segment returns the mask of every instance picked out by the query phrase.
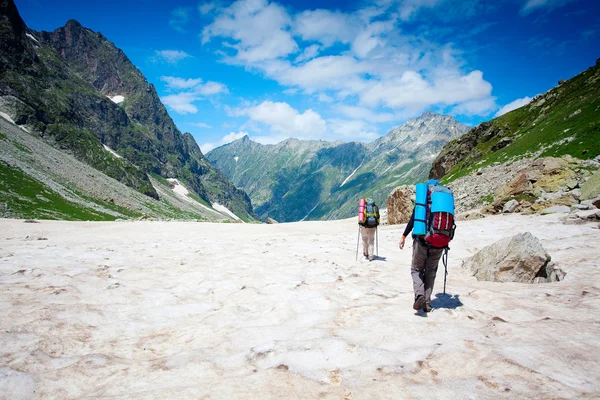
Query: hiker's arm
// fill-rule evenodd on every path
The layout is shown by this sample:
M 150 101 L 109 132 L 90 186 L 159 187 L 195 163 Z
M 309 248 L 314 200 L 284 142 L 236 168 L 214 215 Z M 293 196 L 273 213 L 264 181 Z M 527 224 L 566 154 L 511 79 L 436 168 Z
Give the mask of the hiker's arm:
M 410 219 L 406 227 L 401 239 L 399 243 L 399 248 L 402 250 L 404 248 L 405 240 L 408 235 L 412 230 L 414 225 L 415 210 L 414 208 L 410 218 Z

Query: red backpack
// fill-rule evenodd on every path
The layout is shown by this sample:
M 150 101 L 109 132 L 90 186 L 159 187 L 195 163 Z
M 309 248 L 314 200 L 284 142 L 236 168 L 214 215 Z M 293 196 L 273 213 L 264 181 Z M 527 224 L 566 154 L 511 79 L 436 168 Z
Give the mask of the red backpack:
M 440 185 L 432 185 L 428 187 L 427 202 L 427 232 L 424 239 L 432 246 L 436 248 L 447 248 L 449 243 L 453 238 L 456 227 L 454 220 L 454 197 L 452 191 L 447 187 Z

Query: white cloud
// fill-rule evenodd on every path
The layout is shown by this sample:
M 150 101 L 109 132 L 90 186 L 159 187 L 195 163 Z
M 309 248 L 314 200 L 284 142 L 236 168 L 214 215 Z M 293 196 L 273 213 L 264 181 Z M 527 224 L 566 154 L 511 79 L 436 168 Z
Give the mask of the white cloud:
M 169 25 L 174 29 L 179 32 L 184 33 L 186 32 L 185 27 L 189 22 L 191 20 L 192 8 L 188 7 L 178 7 L 171 12 L 171 16 L 169 20 Z
M 284 102 L 276 102 L 266 101 L 256 106 L 242 109 L 233 110 L 234 115 L 241 116 L 247 116 L 252 120 L 269 126 L 272 133 L 279 134 L 289 137 L 306 138 L 319 138 L 326 132 L 327 126 L 325 120 L 322 119 L 320 115 L 311 109 L 306 110 L 303 114 L 299 112 L 288 104 Z
M 334 99 L 326 94 L 322 93 L 321 92 L 318 96 L 318 100 L 325 103 L 331 103 L 335 100 Z
M 263 0 L 240 0 L 220 12 L 214 21 L 203 29 L 202 35 L 204 44 L 216 37 L 222 37 L 226 46 L 236 50 L 236 55 L 227 59 L 233 63 L 252 63 L 284 57 L 297 51 L 298 47 L 289 30 L 292 21 L 285 9 L 276 3 Z M 233 39 L 232 43 L 226 39 Z
M 339 105 L 333 108 L 336 111 L 347 118 L 351 118 L 363 120 L 375 123 L 389 122 L 395 119 L 394 115 L 390 113 L 376 113 L 371 110 L 367 108 L 355 106 L 343 105 Z
M 546 9 L 550 10 L 561 7 L 575 0 L 527 0 L 523 7 L 521 8 L 520 13 L 522 15 L 526 15 L 538 9 Z
M 205 96 L 218 94 L 223 93 L 227 94 L 229 91 L 227 87 L 223 84 L 218 82 L 209 81 L 204 84 L 199 84 L 194 88 L 194 92 Z
M 228 88 L 222 83 L 210 81 L 203 83 L 201 78 L 190 79 L 168 76 L 161 76 L 160 80 L 166 82 L 168 90 L 177 91 L 184 90 L 178 93 L 161 97 L 162 102 L 176 112 L 182 114 L 193 114 L 198 111 L 196 107 L 193 103 L 206 97 L 224 93 L 229 93 Z
M 365 27 L 356 37 L 352 43 L 352 50 L 357 57 L 362 58 L 366 57 L 375 49 L 379 47 L 382 48 L 386 45 L 385 33 L 392 31 L 394 27 L 393 21 L 387 21 L 383 22 L 375 22 Z
M 338 139 L 342 139 L 346 141 L 372 141 L 380 136 L 377 132 L 373 130 L 371 125 L 359 120 L 329 119 L 327 122 L 333 138 Z
M 197 100 L 199 100 L 197 96 L 191 93 L 180 93 L 161 97 L 161 101 L 170 108 L 176 112 L 180 114 L 194 114 L 198 112 L 198 109 L 192 103 Z
M 213 40 L 226 63 L 242 65 L 252 72 L 259 73 L 285 87 L 282 92 L 288 94 L 295 90 L 314 95 L 322 102 L 336 101 L 374 109 L 383 106 L 391 109 L 390 114 L 365 114 L 360 117 L 350 117 L 372 122 L 391 120 L 395 116 L 414 113 L 432 106 L 452 107 L 456 112 L 489 114 L 494 103 L 491 84 L 484 79 L 481 71 L 468 69 L 460 51 L 453 48 L 451 44 L 437 44 L 418 37 L 408 35 L 399 29 L 399 24 L 414 17 L 421 11 L 439 6 L 448 0 L 372 0 L 372 5 L 351 13 L 319 9 L 290 14 L 276 3 L 265 0 L 238 0 L 228 7 L 217 12 L 213 22 L 203 30 L 204 43 Z M 301 49 L 293 39 L 298 37 Z
M 363 92 L 360 101 L 372 107 L 382 104 L 392 108 L 409 107 L 424 107 L 437 104 L 450 105 L 487 98 L 491 95 L 492 85 L 483 79 L 482 71 L 474 71 L 466 75 L 451 75 L 440 77 L 431 82 L 427 80 L 420 74 L 414 71 L 405 71 L 401 77 L 392 79 L 373 85 Z
M 159 50 L 161 51 L 156 51 L 156 55 L 161 59 L 166 62 L 172 64 L 176 64 L 181 61 L 192 56 L 187 53 L 179 50 Z
M 206 123 L 202 122 L 197 122 L 195 123 L 187 123 L 190 125 L 195 126 L 201 128 L 205 128 L 209 129 L 213 127 L 212 126 Z
M 266 72 L 281 83 L 288 85 L 298 85 L 310 93 L 320 89 L 332 89 L 336 90 L 349 89 L 357 90 L 362 84 L 361 75 L 369 71 L 368 66 L 359 62 L 353 57 L 345 55 L 346 56 L 325 56 L 317 58 L 297 67 L 293 67 L 289 64 L 285 65 L 280 65 L 272 71 Z
M 303 51 L 294 61 L 294 63 L 298 63 L 312 59 L 317 56 L 320 50 L 320 46 L 318 45 L 312 45 L 307 47 L 303 49 Z
M 451 114 L 456 115 L 465 115 L 467 116 L 482 115 L 484 116 L 490 114 L 493 110 L 497 109 L 496 98 L 492 96 L 477 100 L 473 100 L 464 102 L 453 108 Z
M 160 76 L 160 80 L 167 83 L 167 86 L 171 89 L 189 89 L 198 85 L 203 81 L 199 78 L 195 79 L 188 79 L 176 77 L 168 76 Z
M 231 132 L 223 137 L 222 137 L 220 141 L 213 143 L 205 143 L 200 146 L 202 153 L 205 154 L 209 152 L 215 148 L 232 142 L 236 140 L 240 139 L 249 134 L 243 131 L 237 133 Z
M 495 115 L 495 117 L 498 117 L 518 108 L 519 108 L 530 103 L 532 99 L 532 98 L 526 96 L 523 98 L 517 99 L 507 104 L 501 108 L 500 109 Z
M 355 18 L 347 14 L 320 9 L 301 12 L 296 15 L 294 23 L 294 31 L 306 41 L 317 41 L 328 47 L 337 42 L 348 43 L 353 39 L 356 34 L 353 28 L 356 24 Z

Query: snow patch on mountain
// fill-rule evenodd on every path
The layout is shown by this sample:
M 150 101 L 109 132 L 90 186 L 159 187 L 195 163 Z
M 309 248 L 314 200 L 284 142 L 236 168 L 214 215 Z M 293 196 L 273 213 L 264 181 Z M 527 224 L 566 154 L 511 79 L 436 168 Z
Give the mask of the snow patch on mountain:
M 340 187 L 344 186 L 345 182 L 346 184 L 348 180 L 352 178 L 352 177 L 361 166 L 362 166 L 363 162 L 361 162 L 361 164 L 344 180 L 340 186 Z
M 225 206 L 215 202 L 213 204 L 212 202 L 212 207 L 216 210 L 220 212 L 224 213 L 230 216 L 236 220 L 241 221 L 243 224 L 244 222 L 239 217 L 232 212 Z
M 104 149 L 113 155 L 118 158 L 122 158 L 122 156 L 121 156 L 113 150 L 107 146 L 108 145 L 103 144 Z
M 189 191 L 189 190 L 182 185 L 178 180 L 174 178 L 170 178 L 166 180 L 174 185 L 172 189 L 175 193 L 182 197 L 187 199 L 189 201 L 193 200 L 188 197 Z
M 110 100 L 117 104 L 119 104 L 125 100 L 125 97 L 121 95 L 117 95 L 113 96 L 107 96 Z
M 26 33 L 26 36 L 32 40 L 39 44 L 39 41 L 32 35 L 28 33 Z

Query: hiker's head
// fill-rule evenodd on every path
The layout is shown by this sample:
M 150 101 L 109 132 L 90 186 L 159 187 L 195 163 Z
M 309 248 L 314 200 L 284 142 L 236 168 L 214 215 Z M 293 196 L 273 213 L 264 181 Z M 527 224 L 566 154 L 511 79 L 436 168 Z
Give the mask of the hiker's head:
M 438 182 L 440 181 L 438 181 L 434 179 L 431 179 L 427 181 L 427 185 L 434 186 L 441 184 Z

